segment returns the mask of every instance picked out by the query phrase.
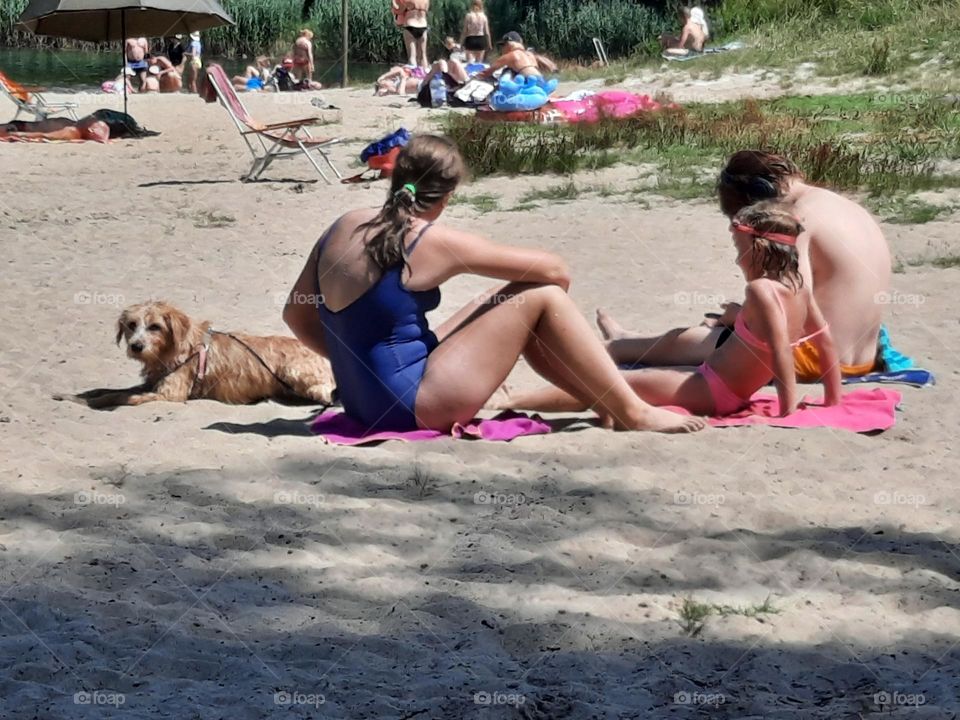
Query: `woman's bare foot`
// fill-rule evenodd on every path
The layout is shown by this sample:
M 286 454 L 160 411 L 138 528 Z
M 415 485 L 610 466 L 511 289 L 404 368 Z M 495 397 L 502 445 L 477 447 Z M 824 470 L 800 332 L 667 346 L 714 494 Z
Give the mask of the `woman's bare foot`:
M 608 341 L 620 339 L 627 334 L 625 329 L 602 308 L 598 308 L 596 312 L 596 322 L 604 339 Z
M 706 419 L 698 416 L 682 415 L 657 407 L 650 406 L 645 409 L 637 416 L 626 422 L 618 420 L 614 423 L 613 430 L 637 430 L 667 433 L 688 433 L 703 430 L 707 425 Z

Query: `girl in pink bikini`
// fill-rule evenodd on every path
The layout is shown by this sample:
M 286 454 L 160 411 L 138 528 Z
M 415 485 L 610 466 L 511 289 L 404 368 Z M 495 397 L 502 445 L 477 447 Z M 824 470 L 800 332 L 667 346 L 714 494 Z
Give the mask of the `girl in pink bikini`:
M 827 369 L 822 378 L 826 405 L 837 405 L 841 398 L 841 379 L 838 358 L 829 329 L 809 288 L 804 286 L 799 272 L 796 238 L 804 229 L 781 202 L 764 201 L 747 207 L 735 215 L 730 227 L 737 254 L 737 262 L 747 281 L 744 304 L 737 315 L 735 325 L 720 336 L 716 348 L 700 367 L 651 368 L 624 372 L 629 384 L 642 399 L 655 406 L 680 406 L 697 415 L 722 416 L 732 414 L 744 408 L 753 394 L 773 378 L 779 400 L 781 417 L 797 410 L 798 396 L 792 349 L 808 339 L 816 345 Z M 587 410 L 577 399 L 555 388 L 512 395 L 502 405 L 507 408 L 559 412 Z

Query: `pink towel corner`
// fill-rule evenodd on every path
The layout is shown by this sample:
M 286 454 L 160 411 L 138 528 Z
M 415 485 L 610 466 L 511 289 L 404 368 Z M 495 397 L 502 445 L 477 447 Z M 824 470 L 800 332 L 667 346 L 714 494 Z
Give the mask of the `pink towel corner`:
M 367 433 L 364 425 L 339 411 L 327 411 L 312 421 L 310 427 L 312 432 L 322 437 L 325 442 L 338 445 L 360 445 L 392 440 L 411 442 L 433 440 L 447 437 L 468 438 L 508 442 L 518 437 L 551 433 L 551 427 L 536 416 L 531 417 L 520 413 L 504 412 L 491 419 L 475 419 L 464 425 L 455 425 L 448 434 L 434 430 L 382 431 Z
M 822 400 L 807 396 L 803 397 L 801 408 L 787 417 L 779 418 L 779 402 L 777 396 L 766 393 L 755 393 L 749 406 L 737 413 L 729 416 L 709 419 L 710 425 L 720 427 L 751 425 L 767 425 L 785 428 L 801 428 L 828 427 L 860 433 L 887 429 L 895 425 L 895 411 L 902 397 L 899 392 L 884 388 L 860 389 L 845 393 L 840 404 L 832 407 L 823 407 Z

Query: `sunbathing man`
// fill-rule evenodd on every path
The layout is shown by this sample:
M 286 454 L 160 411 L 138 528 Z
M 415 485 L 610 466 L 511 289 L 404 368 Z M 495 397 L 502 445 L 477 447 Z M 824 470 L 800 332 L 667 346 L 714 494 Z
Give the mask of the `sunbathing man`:
M 12 138 L 28 140 L 92 140 L 103 143 L 108 142 L 110 135 L 109 125 L 93 116 L 87 116 L 78 120 L 74 120 L 67 118 L 52 118 L 41 121 L 14 121 L 0 126 L 0 138 Z
M 660 36 L 661 45 L 666 53 L 676 55 L 686 55 L 692 51 L 698 53 L 703 52 L 709 31 L 703 11 L 699 7 L 691 9 L 684 7 L 679 10 L 679 15 L 682 26 L 682 31 L 680 37 L 665 35 Z
M 888 291 L 891 275 L 891 260 L 888 245 L 877 223 L 862 206 L 831 191 L 807 184 L 797 166 L 786 158 L 771 153 L 749 150 L 733 154 L 722 171 L 717 186 L 721 209 L 729 218 L 756 201 L 775 198 L 784 201 L 805 229 L 797 241 L 801 274 L 810 287 L 832 331 L 843 376 L 859 376 L 872 371 L 876 364 L 883 306 L 876 298 Z M 740 306 L 732 302 L 713 327 L 678 328 L 660 336 L 643 337 L 625 332 L 608 314 L 598 312 L 598 324 L 608 341 L 608 350 L 618 364 L 641 362 L 647 365 L 698 365 L 728 338 Z M 817 351 L 809 344 L 802 344 L 794 350 L 794 368 L 800 381 L 816 382 L 829 368 L 821 368 Z
M 490 67 L 482 71 L 475 76 L 480 79 L 491 79 L 498 70 L 505 69 L 510 70 L 516 76 L 542 76 L 544 71 L 549 72 L 556 72 L 558 68 L 552 61 L 545 57 L 526 49 L 521 36 L 516 31 L 512 31 L 503 36 L 501 43 L 504 52 Z
M 256 59 L 256 65 L 248 65 L 243 75 L 233 76 L 232 81 L 235 89 L 242 91 L 251 91 L 262 90 L 269 86 L 272 76 L 271 67 L 273 64 L 272 60 L 267 56 L 258 56 Z

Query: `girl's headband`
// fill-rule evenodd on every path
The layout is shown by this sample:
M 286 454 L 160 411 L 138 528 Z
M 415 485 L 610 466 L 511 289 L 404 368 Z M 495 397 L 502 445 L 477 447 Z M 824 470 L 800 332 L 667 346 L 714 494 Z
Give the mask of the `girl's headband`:
M 735 221 L 732 225 L 733 229 L 757 237 L 763 238 L 775 242 L 791 246 L 795 246 L 797 242 L 797 237 L 782 233 L 768 232 L 764 232 L 745 224 Z

